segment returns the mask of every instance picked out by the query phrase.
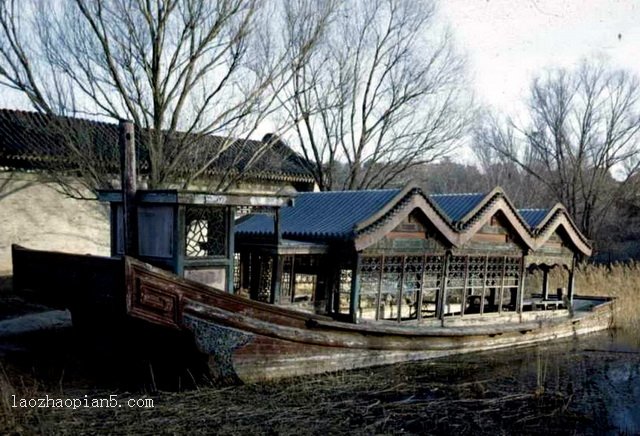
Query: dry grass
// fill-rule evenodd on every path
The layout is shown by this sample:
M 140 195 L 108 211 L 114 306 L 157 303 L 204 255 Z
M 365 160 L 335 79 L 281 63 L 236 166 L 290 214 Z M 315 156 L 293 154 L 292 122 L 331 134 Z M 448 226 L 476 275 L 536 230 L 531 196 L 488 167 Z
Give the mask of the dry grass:
M 616 297 L 614 321 L 616 327 L 622 329 L 635 336 L 640 332 L 640 314 L 638 310 L 640 306 L 640 261 L 626 264 L 614 264 L 610 266 L 598 265 L 583 265 L 578 269 L 576 279 L 576 293 L 582 295 L 607 296 Z
M 636 336 L 640 338 L 640 311 L 636 308 L 640 307 L 640 262 L 631 262 L 629 263 L 617 263 L 609 265 L 582 264 L 576 270 L 576 278 L 575 291 L 577 295 L 594 296 L 608 296 L 616 298 L 614 320 L 615 328 L 622 329 L 631 336 Z M 549 277 L 550 289 L 553 290 L 559 287 L 567 288 L 568 272 L 562 268 L 555 267 L 551 270 Z M 536 272 L 527 276 L 526 285 L 528 293 L 540 293 L 542 286 L 542 273 Z
M 487 356 L 479 362 L 469 357 L 432 364 L 397 365 L 371 370 L 353 371 L 285 380 L 277 383 L 266 383 L 219 389 L 206 388 L 189 392 L 156 394 L 154 409 L 10 409 L 10 392 L 28 398 L 37 398 L 45 393 L 41 390 L 15 388 L 5 381 L 2 393 L 3 407 L 0 411 L 0 434 L 218 434 L 222 435 L 257 434 L 300 435 L 353 434 L 543 434 L 549 425 L 570 433 L 582 430 L 592 424 L 584 415 L 566 412 L 572 397 L 557 389 L 537 390 L 529 366 L 534 359 L 516 358 L 515 368 L 507 366 L 501 361 Z M 477 376 L 480 371 L 484 375 L 480 381 Z M 122 393 L 119 397 L 137 396 Z

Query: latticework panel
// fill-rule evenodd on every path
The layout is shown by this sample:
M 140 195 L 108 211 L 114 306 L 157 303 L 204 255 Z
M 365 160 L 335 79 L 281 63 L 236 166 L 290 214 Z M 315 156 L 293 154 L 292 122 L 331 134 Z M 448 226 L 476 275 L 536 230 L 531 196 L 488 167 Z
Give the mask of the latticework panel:
M 234 253 L 233 258 L 234 258 L 233 269 L 233 283 L 235 291 L 239 290 L 242 285 L 241 280 L 242 273 L 241 272 L 241 253 Z
M 384 259 L 381 288 L 380 307 L 380 319 L 396 319 L 398 316 L 398 301 L 400 286 L 403 274 L 403 256 L 389 256 Z
M 271 293 L 272 278 L 273 264 L 273 258 L 269 256 L 265 256 L 260 259 L 260 269 L 259 284 L 258 289 L 256 294 L 256 298 L 258 301 L 269 302 Z
M 475 290 L 482 289 L 485 285 L 484 281 L 486 273 L 486 257 L 469 257 L 468 262 L 468 274 L 467 283 L 468 287 Z
M 417 318 L 417 313 L 419 293 L 422 287 L 424 260 L 424 256 L 406 256 L 404 262 L 403 285 L 402 289 L 401 308 L 400 307 L 401 318 Z
M 340 269 L 339 286 L 339 313 L 349 313 L 349 310 L 351 298 L 351 287 L 353 275 L 351 269 Z
M 505 265 L 504 272 L 505 270 L 504 281 L 504 287 L 517 287 L 519 283 L 520 275 L 520 258 L 514 257 L 507 257 L 505 260 Z
M 502 278 L 504 262 L 504 257 L 488 257 L 487 261 L 486 276 L 486 287 L 496 287 L 501 286 L 502 282 Z
M 381 266 L 381 257 L 363 257 L 360 267 L 360 287 L 359 316 L 364 319 L 376 319 L 378 303 L 378 294 L 380 282 Z
M 283 260 L 283 269 L 280 287 L 281 285 L 280 295 L 281 293 L 281 302 L 288 302 L 292 301 L 293 285 L 292 281 L 293 279 L 293 268 L 294 260 L 293 256 L 284 256 Z
M 185 213 L 186 232 L 185 239 L 185 255 L 188 257 L 198 257 L 225 256 L 227 249 L 226 212 L 223 208 L 218 208 L 195 206 L 187 206 Z
M 465 268 L 467 257 L 465 256 L 451 256 L 447 265 L 447 289 L 458 288 L 465 288 Z
M 423 277 L 423 289 L 440 289 L 442 282 L 443 270 L 443 266 L 444 256 L 425 256 L 424 268 Z

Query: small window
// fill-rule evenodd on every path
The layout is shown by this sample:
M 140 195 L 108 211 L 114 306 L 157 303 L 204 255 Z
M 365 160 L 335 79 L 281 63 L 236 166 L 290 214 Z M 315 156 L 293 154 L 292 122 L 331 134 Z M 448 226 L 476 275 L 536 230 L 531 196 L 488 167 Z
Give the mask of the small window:
M 185 253 L 187 257 L 207 257 L 226 256 L 227 250 L 227 235 L 226 210 L 223 208 L 218 208 L 195 206 L 190 206 L 186 208 L 185 217 L 186 232 L 185 239 L 186 244 L 185 249 Z

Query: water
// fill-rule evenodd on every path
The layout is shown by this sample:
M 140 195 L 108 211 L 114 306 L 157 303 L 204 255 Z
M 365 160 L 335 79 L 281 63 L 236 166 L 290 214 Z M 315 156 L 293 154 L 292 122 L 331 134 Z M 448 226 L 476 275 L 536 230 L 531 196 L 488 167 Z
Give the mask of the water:
M 133 410 L 121 410 L 116 413 L 85 410 L 42 415 L 41 419 L 59 422 L 63 431 L 90 431 L 108 428 L 111 419 L 115 425 L 128 425 L 143 433 L 166 431 L 167 416 L 173 416 L 180 410 L 179 419 L 171 419 L 171 432 L 181 433 L 197 428 L 217 428 L 219 434 L 298 434 L 300 429 L 305 434 L 561 434 L 640 434 L 640 349 L 637 338 L 627 336 L 622 333 L 603 332 L 597 334 L 530 347 L 455 356 L 436 360 L 401 364 L 222 389 L 200 386 L 200 390 L 178 394 L 156 393 L 157 409 L 146 412 L 144 420 Z M 59 332 L 31 342 L 21 341 L 18 348 L 0 347 L 0 363 L 13 374 L 31 374 L 55 391 L 64 384 L 65 395 L 101 392 L 137 392 L 130 386 L 119 385 L 123 377 L 107 377 L 108 372 L 98 367 L 95 359 L 88 359 L 67 333 Z M 135 363 L 128 357 L 124 361 L 130 373 Z M 133 371 L 130 375 L 137 383 L 142 376 Z
M 637 339 L 621 333 L 603 332 L 574 339 L 544 344 L 533 347 L 455 356 L 434 361 L 414 363 L 375 369 L 373 378 L 403 378 L 410 388 L 386 400 L 394 404 L 401 402 L 408 403 L 440 398 L 466 405 L 472 410 L 456 410 L 463 419 L 477 419 L 484 425 L 481 418 L 465 416 L 476 407 L 478 414 L 495 406 L 494 414 L 489 413 L 485 421 L 505 420 L 496 427 L 505 431 L 522 430 L 515 422 L 531 423 L 529 430 L 554 433 L 563 429 L 596 434 L 640 434 L 640 349 Z M 463 428 L 473 433 L 477 429 L 472 425 Z

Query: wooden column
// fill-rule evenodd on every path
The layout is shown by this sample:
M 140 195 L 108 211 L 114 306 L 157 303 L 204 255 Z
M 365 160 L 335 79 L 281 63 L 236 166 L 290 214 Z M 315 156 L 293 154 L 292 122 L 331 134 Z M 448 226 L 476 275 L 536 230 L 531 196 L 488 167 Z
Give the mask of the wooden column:
M 572 262 L 571 268 L 569 273 L 568 288 L 568 303 L 570 307 L 571 308 L 573 301 L 575 289 L 575 274 L 576 258 L 574 255 Z
M 467 294 L 469 275 L 469 258 L 468 254 L 465 258 L 465 265 L 463 285 L 462 293 L 461 298 L 461 312 L 460 314 L 462 318 L 464 315 L 465 310 L 466 306 Z
M 524 254 L 521 260 L 520 273 L 520 279 L 518 289 L 517 299 L 516 306 L 516 310 L 518 313 L 522 313 L 523 306 L 523 302 L 525 290 L 525 278 L 527 273 L 526 262 L 526 254 Z
M 352 322 L 357 323 L 357 312 L 359 303 L 360 283 L 360 277 L 359 273 L 361 264 L 361 253 L 356 253 L 356 254 L 352 271 L 352 275 L 350 295 L 350 308 L 349 312 Z
M 228 264 L 226 269 L 227 271 L 227 292 L 234 294 L 235 255 L 235 240 L 234 236 L 235 230 L 234 224 L 235 212 L 235 207 L 225 207 L 225 224 L 227 235 L 227 239 L 226 243 L 227 247 L 227 256 Z
M 375 319 L 378 320 L 380 319 L 381 294 L 382 290 L 382 284 L 384 275 L 384 271 L 385 257 L 382 253 L 380 260 L 380 268 L 378 284 L 376 303 L 377 304 L 376 311 L 376 315 Z
M 485 255 L 485 260 L 483 272 L 483 279 L 482 290 L 480 306 L 480 315 L 484 314 L 484 310 L 485 304 L 486 293 L 487 277 L 489 257 Z
M 272 271 L 271 301 L 271 303 L 276 304 L 280 302 L 280 295 L 281 279 L 283 271 L 283 260 L 279 254 L 278 256 L 278 248 L 282 239 L 281 232 L 280 209 L 276 207 L 274 215 L 274 226 L 275 248 L 275 253 L 273 258 Z
M 271 293 L 271 297 L 270 301 L 272 304 L 276 304 L 280 303 L 281 279 L 283 271 L 283 261 L 282 256 L 278 255 L 277 252 L 273 255 L 272 272 Z
M 542 290 L 543 300 L 547 300 L 549 297 L 549 276 L 548 278 L 549 268 L 545 265 L 542 266 L 543 272 L 543 286 Z
M 135 150 L 134 127 L 132 121 L 121 120 L 119 124 L 119 140 L 121 160 L 121 186 L 123 197 L 123 216 L 124 254 L 131 256 L 138 256 L 138 236 L 136 200 L 137 182 L 137 171 Z
M 501 279 L 499 291 L 500 292 L 498 306 L 498 313 L 502 313 L 502 309 L 504 296 L 504 289 L 506 270 L 506 261 L 507 259 L 505 255 L 503 258 L 503 265 Z
M 402 311 L 403 303 L 402 305 L 403 297 L 403 292 L 405 268 L 406 256 L 402 257 L 401 267 L 400 280 L 397 301 L 397 321 L 401 323 L 402 315 Z
M 444 322 L 444 308 L 446 303 L 447 293 L 448 265 L 451 254 L 450 251 L 447 251 L 444 256 L 443 263 L 442 280 L 440 294 L 437 299 L 436 316 Z
M 416 317 L 419 323 L 422 319 L 422 307 L 424 288 L 424 281 L 426 261 L 426 255 L 422 255 L 422 262 L 420 272 L 420 286 L 418 294 L 417 302 L 416 307 Z

